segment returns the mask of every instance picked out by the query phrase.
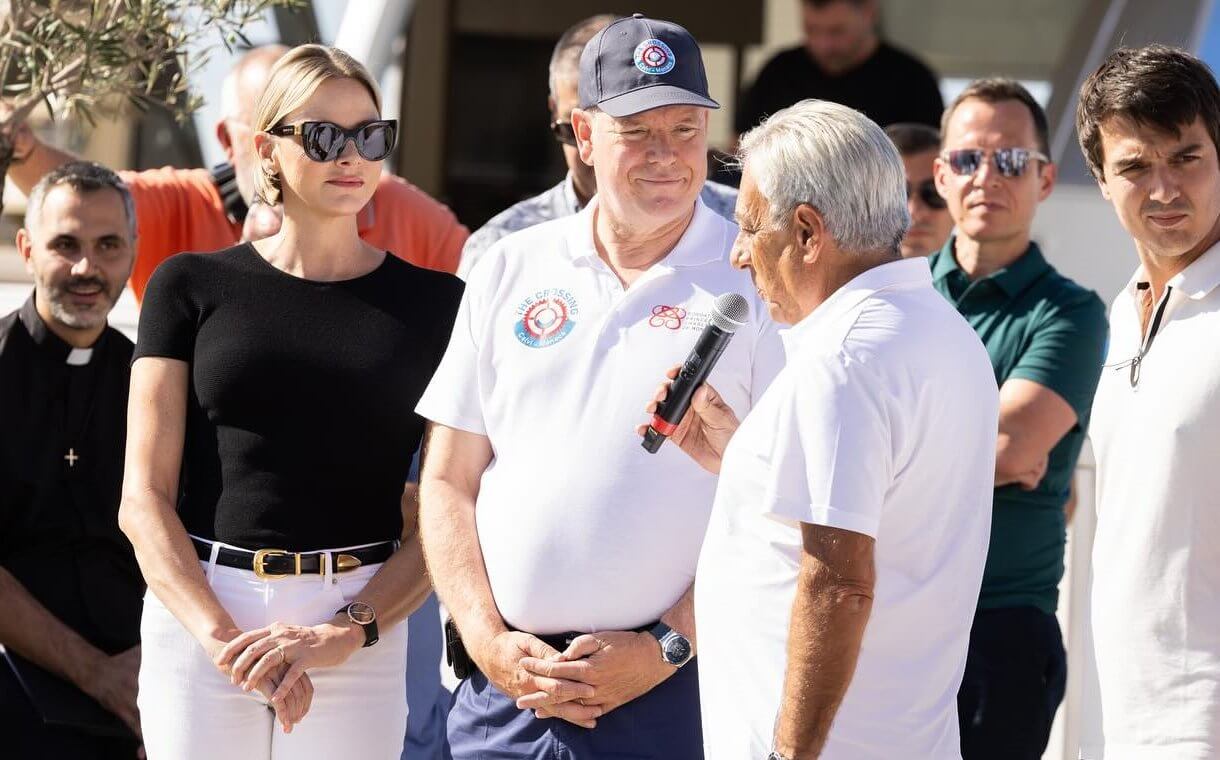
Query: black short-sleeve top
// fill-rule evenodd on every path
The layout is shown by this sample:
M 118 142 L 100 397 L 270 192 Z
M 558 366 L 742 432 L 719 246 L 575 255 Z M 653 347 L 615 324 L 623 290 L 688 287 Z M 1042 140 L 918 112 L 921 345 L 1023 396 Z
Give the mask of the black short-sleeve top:
M 401 496 L 424 426 L 413 410 L 445 351 L 463 286 L 451 275 L 418 268 L 391 254 L 369 274 L 350 280 L 325 282 L 303 279 L 278 270 L 247 243 L 215 253 L 175 255 L 158 267 L 149 284 L 141 310 L 135 358 L 165 357 L 189 363 L 189 384 L 178 512 L 191 535 L 252 549 L 273 548 L 302 551 L 351 546 L 399 538 L 402 529 Z

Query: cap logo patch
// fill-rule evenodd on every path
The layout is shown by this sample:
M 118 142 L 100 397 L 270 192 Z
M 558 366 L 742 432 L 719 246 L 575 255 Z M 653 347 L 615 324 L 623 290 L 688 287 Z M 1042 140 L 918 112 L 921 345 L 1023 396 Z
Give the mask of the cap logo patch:
M 663 75 L 672 71 L 676 64 L 676 58 L 673 52 L 666 43 L 657 39 L 647 39 L 639 44 L 634 51 L 634 62 L 636 67 L 645 74 L 654 75 Z

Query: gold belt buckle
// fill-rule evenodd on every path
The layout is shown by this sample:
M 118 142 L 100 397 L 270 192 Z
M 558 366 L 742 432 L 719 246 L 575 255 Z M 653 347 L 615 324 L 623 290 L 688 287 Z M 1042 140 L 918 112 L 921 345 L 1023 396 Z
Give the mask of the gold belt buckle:
M 341 573 L 356 569 L 362 565 L 361 560 L 354 556 L 340 553 L 333 555 L 334 559 L 336 573 Z
M 258 578 L 265 580 L 277 579 L 287 577 L 291 573 L 269 573 L 264 568 L 264 562 L 268 557 L 281 556 L 288 556 L 290 552 L 280 549 L 260 549 L 255 552 L 253 560 L 253 571 Z M 300 575 L 300 555 L 296 554 L 296 574 Z

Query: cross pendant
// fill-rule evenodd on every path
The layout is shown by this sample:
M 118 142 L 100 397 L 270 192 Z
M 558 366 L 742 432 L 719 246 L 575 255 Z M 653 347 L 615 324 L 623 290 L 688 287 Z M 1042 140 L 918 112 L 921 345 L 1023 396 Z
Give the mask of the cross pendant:
M 70 447 L 69 452 L 62 458 L 68 462 L 70 468 L 74 468 L 76 462 L 80 457 L 74 453 L 74 448 Z

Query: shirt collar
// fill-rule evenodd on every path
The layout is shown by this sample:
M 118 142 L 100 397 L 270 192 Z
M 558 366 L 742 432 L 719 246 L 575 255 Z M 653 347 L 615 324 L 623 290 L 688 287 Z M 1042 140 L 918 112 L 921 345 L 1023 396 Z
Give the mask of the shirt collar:
M 726 245 L 724 238 L 730 231 L 698 196 L 695 200 L 695 211 L 686 229 L 673 249 L 655 265 L 670 268 L 695 267 L 724 260 L 731 238 Z M 594 196 L 586 207 L 572 218 L 569 249 L 574 261 L 585 259 L 599 259 L 593 237 L 595 214 L 598 207 L 598 196 Z
M 1204 298 L 1220 285 L 1220 241 L 1208 249 L 1182 271 L 1168 280 L 1167 284 L 1177 292 L 1193 300 Z M 1148 276 L 1143 266 L 1140 266 L 1131 277 L 1123 289 L 1134 298 L 1139 284 L 1148 281 Z
M 1169 280 L 1168 284 L 1190 298 L 1196 300 L 1204 298 L 1220 285 L 1220 243 L 1217 243 L 1203 253 L 1182 271 Z
M 904 289 L 931 285 L 933 277 L 924 258 L 911 258 L 889 262 L 866 270 L 839 288 L 825 301 L 798 322 L 780 333 L 786 352 L 790 355 L 801 348 L 817 344 L 820 338 L 834 336 L 834 331 L 826 329 L 841 317 L 854 311 L 867 299 L 880 291 L 900 288 Z
M 1017 296 L 1050 268 L 1038 245 L 1031 241 L 1025 253 L 1009 265 L 980 279 L 990 281 L 1010 298 Z M 956 233 L 950 237 L 932 263 L 931 276 L 933 280 L 938 281 L 948 277 L 953 272 L 960 272 L 962 277 L 967 277 L 956 260 L 955 251 Z
M 37 348 L 55 363 L 70 363 L 76 365 L 87 364 L 94 351 L 101 347 L 106 336 L 105 330 L 90 349 L 75 349 L 57 335 L 48 327 L 36 308 L 36 295 L 32 293 L 19 311 L 19 318 Z M 82 351 L 89 351 L 87 357 Z M 69 362 L 70 356 L 74 360 Z

